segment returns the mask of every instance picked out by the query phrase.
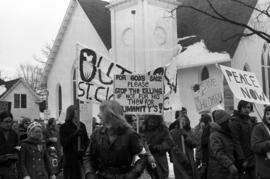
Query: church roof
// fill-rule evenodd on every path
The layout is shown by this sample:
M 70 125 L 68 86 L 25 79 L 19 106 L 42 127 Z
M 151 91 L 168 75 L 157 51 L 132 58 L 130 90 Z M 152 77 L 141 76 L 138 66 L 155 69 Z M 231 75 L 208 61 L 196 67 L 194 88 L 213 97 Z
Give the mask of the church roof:
M 193 10 L 181 8 L 177 10 L 177 29 L 178 39 L 187 36 L 194 35 L 197 37 L 180 42 L 182 46 L 188 46 L 203 39 L 208 49 L 213 52 L 228 52 L 232 58 L 241 38 L 235 38 L 229 39 L 234 35 L 243 33 L 246 28 L 238 26 L 225 22 L 223 22 L 201 14 Z M 47 61 L 43 78 L 43 84 L 46 84 L 47 79 L 57 53 L 68 25 L 74 9 L 78 2 L 95 28 L 101 39 L 108 50 L 111 48 L 111 31 L 110 10 L 105 6 L 110 3 L 100 0 L 71 0 L 70 4 L 54 43 L 51 54 L 49 56 Z M 211 0 L 214 4 L 218 11 L 222 12 L 226 16 L 230 17 L 235 20 L 244 24 L 248 23 L 252 13 L 252 9 L 238 4 L 232 0 Z M 208 11 L 210 10 L 206 0 L 181 0 L 183 5 L 192 5 Z M 253 7 L 257 4 L 257 0 L 245 0 Z
M 0 82 L 0 86 L 3 85 L 5 86 L 6 90 L 5 92 L 0 95 L 0 99 L 2 97 L 7 93 L 8 93 L 11 88 L 19 81 L 20 81 L 21 78 L 16 79 L 7 81 L 1 80 Z
M 103 42 L 108 50 L 111 48 L 111 29 L 110 12 L 108 8 L 106 8 L 106 5 L 110 4 L 109 3 L 104 1 L 98 0 L 78 0 L 82 8 L 91 22 L 95 28 L 97 32 L 101 38 Z
M 242 34 L 246 28 L 240 26 L 234 25 L 229 23 L 214 19 L 208 16 L 202 14 L 193 10 L 185 8 L 179 8 L 177 11 L 177 24 L 178 38 L 193 35 L 197 37 L 188 41 L 185 45 L 189 45 L 196 41 L 203 39 L 208 49 L 213 52 L 221 52 L 225 51 L 229 53 L 232 58 L 241 38 L 230 38 L 237 34 Z M 215 8 L 225 16 L 236 21 L 244 24 L 248 23 L 252 13 L 253 9 L 244 6 L 232 0 L 211 0 Z M 207 12 L 212 12 L 212 11 L 206 0 L 182 0 L 184 5 L 191 5 Z M 242 2 L 249 4 L 252 8 L 257 4 L 257 0 L 246 0 Z

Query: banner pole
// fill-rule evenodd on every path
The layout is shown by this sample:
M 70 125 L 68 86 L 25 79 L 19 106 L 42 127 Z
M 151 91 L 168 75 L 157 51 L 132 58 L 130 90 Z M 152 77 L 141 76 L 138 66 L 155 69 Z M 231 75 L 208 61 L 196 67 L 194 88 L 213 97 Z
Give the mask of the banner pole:
M 138 135 L 140 131 L 139 130 L 140 125 L 138 124 L 140 124 L 139 121 L 140 123 L 138 115 L 136 113 L 135 117 L 136 115 L 136 119 L 137 131 Z
M 257 108 L 257 106 L 254 102 L 254 107 L 257 113 L 261 120 L 262 120 L 262 117 L 259 112 Z
M 186 154 L 185 148 L 185 144 L 184 137 L 185 136 L 181 135 L 181 139 L 182 149 L 183 153 Z M 179 124 L 181 130 L 183 130 L 183 127 L 181 118 L 182 116 L 181 117 L 179 116 L 180 117 Z M 182 114 L 181 113 L 181 115 L 182 115 Z

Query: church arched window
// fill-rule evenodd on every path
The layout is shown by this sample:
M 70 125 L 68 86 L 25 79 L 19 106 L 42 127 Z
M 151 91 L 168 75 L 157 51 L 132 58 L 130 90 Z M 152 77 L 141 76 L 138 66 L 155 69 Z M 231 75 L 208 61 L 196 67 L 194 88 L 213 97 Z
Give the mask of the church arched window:
M 201 81 L 205 80 L 209 78 L 209 72 L 207 67 L 203 67 L 201 74 Z

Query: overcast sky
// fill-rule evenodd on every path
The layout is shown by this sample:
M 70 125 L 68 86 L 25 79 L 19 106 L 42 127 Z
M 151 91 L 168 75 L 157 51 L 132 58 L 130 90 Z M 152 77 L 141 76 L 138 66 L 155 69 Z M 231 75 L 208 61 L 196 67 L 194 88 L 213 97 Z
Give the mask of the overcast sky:
M 17 69 L 20 63 L 36 63 L 32 56 L 41 56 L 41 50 L 47 43 L 51 43 L 55 38 L 64 16 L 70 0 L 0 0 L 0 71 L 4 72 L 4 74 L 10 78 L 14 77 Z

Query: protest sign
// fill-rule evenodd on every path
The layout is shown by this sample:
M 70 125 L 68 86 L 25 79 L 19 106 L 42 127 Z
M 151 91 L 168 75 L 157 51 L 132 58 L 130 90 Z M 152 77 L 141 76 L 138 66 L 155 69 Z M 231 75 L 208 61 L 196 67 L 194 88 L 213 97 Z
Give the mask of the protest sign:
M 105 100 L 109 100 L 113 99 L 113 79 L 114 75 L 119 74 L 125 75 L 128 74 L 132 74 L 131 70 L 128 69 L 114 62 L 109 58 L 105 56 L 93 49 L 88 48 L 78 44 L 77 46 L 78 56 L 78 77 L 77 83 L 78 99 L 82 101 L 91 101 L 99 103 Z M 168 64 L 167 66 L 157 68 L 147 73 L 147 74 L 152 75 L 160 75 L 164 76 L 165 95 L 164 96 L 164 110 L 166 111 L 177 110 L 181 109 L 181 103 L 180 96 L 179 92 L 177 88 L 177 73 L 176 75 L 177 70 L 175 65 Z
M 113 76 L 116 74 L 130 74 L 131 72 L 125 68 L 113 62 L 108 58 L 99 54 L 95 51 L 91 49 L 78 46 L 79 50 L 78 79 L 78 99 L 82 101 L 89 101 L 91 100 L 99 103 L 103 101 L 112 99 L 113 95 Z
M 114 96 L 115 100 L 119 102 L 123 107 L 124 112 L 127 114 L 154 114 L 159 115 L 163 114 L 163 97 L 164 91 L 163 76 L 145 75 L 137 75 L 115 75 L 114 82 Z
M 0 101 L 0 113 L 4 111 L 10 111 L 11 109 L 11 102 L 5 101 Z
M 207 111 L 214 107 L 218 105 L 223 101 L 223 97 L 222 93 L 221 88 L 218 84 L 216 79 L 215 78 L 211 78 L 201 82 L 200 84 L 195 84 L 192 89 L 194 93 L 194 100 L 197 111 L 200 112 Z
M 229 85 L 229 86 L 236 98 L 254 103 L 265 104 L 269 104 L 269 100 L 268 99 L 263 92 L 262 88 L 261 88 L 257 79 L 254 73 L 235 69 L 228 67 L 220 65 L 222 71 Z

